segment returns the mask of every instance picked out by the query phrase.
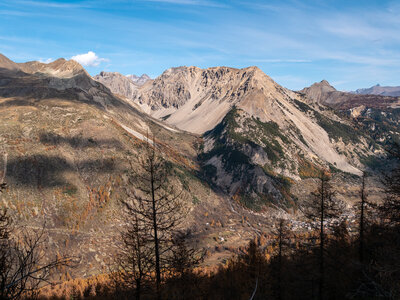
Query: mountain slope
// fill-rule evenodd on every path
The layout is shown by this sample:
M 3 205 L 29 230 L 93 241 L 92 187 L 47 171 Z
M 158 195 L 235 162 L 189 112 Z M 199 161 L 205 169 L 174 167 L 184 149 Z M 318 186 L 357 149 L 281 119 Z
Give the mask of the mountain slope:
M 20 68 L 17 63 L 14 62 L 9 59 L 0 53 L 0 69 L 13 70 L 19 70 Z
M 245 243 L 236 236 L 250 237 L 253 229 L 242 228 L 240 221 L 242 216 L 232 211 L 225 195 L 216 193 L 196 176 L 199 170 L 194 145 L 199 143 L 196 136 L 171 129 L 137 110 L 100 83 L 91 79 L 85 71 L 65 79 L 66 72 L 56 72 L 58 67 L 29 63 L 30 71 L 5 59 L 0 73 L 0 170 L 5 169 L 8 190 L 1 195 L 1 207 L 6 206 L 18 224 L 37 229 L 45 220 L 49 251 L 63 252 L 80 257 L 84 263 L 72 270 L 73 275 L 86 276 L 103 271 L 106 263 L 104 259 L 114 252 L 120 228 L 125 223 L 121 216 L 121 206 L 118 200 L 126 195 L 124 191 L 131 162 L 135 167 L 135 158 L 141 155 L 141 148 L 147 134 L 155 134 L 157 148 L 170 163 L 174 178 L 171 182 L 176 188 L 185 192 L 190 213 L 185 224 L 197 237 L 204 237 L 203 246 L 213 251 L 213 239 L 207 236 L 218 234 L 219 226 L 211 227 L 207 225 L 216 222 L 236 228 L 234 234 L 230 234 L 230 241 L 238 244 Z
M 47 64 L 33 61 L 33 62 L 14 64 L 7 63 L 0 66 L 0 96 L 9 98 L 14 97 L 26 99 L 44 99 L 55 98 L 72 99 L 80 101 L 84 101 L 104 107 L 110 106 L 117 107 L 125 106 L 128 110 L 133 108 L 115 97 L 108 88 L 94 80 L 90 76 L 82 66 L 73 60 L 59 59 L 51 63 Z

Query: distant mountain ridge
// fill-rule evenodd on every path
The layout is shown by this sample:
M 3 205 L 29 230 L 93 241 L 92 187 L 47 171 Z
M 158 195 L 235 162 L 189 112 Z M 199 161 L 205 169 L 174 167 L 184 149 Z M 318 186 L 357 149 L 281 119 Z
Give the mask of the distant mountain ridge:
M 352 93 L 358 94 L 362 94 L 364 95 L 369 94 L 387 96 L 397 97 L 400 96 L 400 86 L 381 86 L 378 84 L 369 88 L 364 88 L 358 89 Z
M 151 79 L 147 74 L 142 74 L 139 78 L 139 76 L 132 74 L 127 75 L 125 76 L 131 80 L 131 81 L 140 86 L 147 82 L 148 80 L 152 80 Z
M 63 58 L 58 59 L 48 64 L 36 61 L 31 61 L 23 63 L 16 63 L 10 60 L 6 57 L 0 53 L 0 68 L 15 71 L 20 71 L 24 72 L 28 74 L 44 74 L 61 78 L 67 78 L 82 74 L 90 76 L 82 66 L 77 62 L 73 60 L 66 60 Z
M 306 100 L 305 101 L 326 105 L 336 109 L 348 109 L 357 107 L 361 105 L 377 108 L 383 108 L 400 105 L 400 98 L 395 97 L 371 94 L 354 94 L 356 93 L 338 91 L 325 80 L 307 87 L 303 88 L 299 93 L 305 96 Z
M 133 99 L 135 96 L 135 92 L 137 89 L 148 81 L 151 81 L 151 79 L 148 75 L 144 74 L 139 77 L 135 75 L 127 75 L 125 76 L 117 72 L 108 72 L 102 71 L 97 75 L 93 77 L 93 79 L 103 84 L 109 88 L 113 93 L 123 96 L 129 99 Z
M 93 79 L 107 86 L 114 94 L 121 95 L 130 99 L 133 97 L 134 91 L 136 91 L 139 86 L 127 77 L 117 72 L 106 72 L 102 71 L 97 75 L 93 77 Z

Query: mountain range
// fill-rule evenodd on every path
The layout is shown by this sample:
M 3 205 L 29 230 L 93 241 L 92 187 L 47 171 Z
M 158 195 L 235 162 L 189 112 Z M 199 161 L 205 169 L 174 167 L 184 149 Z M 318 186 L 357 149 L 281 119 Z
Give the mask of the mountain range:
M 72 60 L 59 59 L 49 64 L 37 62 L 15 63 L 0 54 L 0 144 L 4 157 L 1 161 L 6 170 L 7 191 L 1 199 L 21 223 L 37 226 L 45 219 L 50 230 L 51 248 L 84 254 L 84 259 L 97 268 L 83 266 L 76 272 L 81 276 L 89 276 L 89 270 L 105 268 L 104 258 L 112 249 L 114 237 L 122 223 L 118 198 L 123 196 L 126 176 L 148 135 L 153 136 L 164 157 L 170 161 L 175 180 L 171 184 L 186 190 L 190 212 L 186 225 L 210 252 L 209 262 L 221 259 L 256 232 L 267 232 L 273 219 L 282 213 L 297 226 L 301 226 L 299 210 L 303 201 L 316 186 L 316 178 L 323 169 L 330 172 L 337 187 L 338 198 L 346 200 L 349 205 L 357 198 L 359 177 L 364 169 L 378 175 L 377 163 L 384 154 L 384 147 L 399 136 L 399 97 L 355 94 L 338 91 L 325 80 L 299 91 L 292 91 L 281 86 L 257 67 L 239 69 L 224 67 L 202 69 L 195 67 L 181 67 L 168 69 L 156 78 L 133 82 L 130 77 L 114 72 L 102 72 L 92 78 L 81 65 Z M 371 188 L 371 199 L 379 189 Z
M 381 108 L 385 109 L 386 107 L 393 106 L 397 106 L 399 102 L 399 98 L 382 95 L 354 93 L 338 91 L 325 80 L 320 81 L 322 82 L 315 83 L 309 87 L 304 88 L 299 92 L 302 94 L 310 101 L 316 102 L 333 108 L 337 110 L 341 110 L 354 108 L 363 105 L 367 105 L 368 107 Z

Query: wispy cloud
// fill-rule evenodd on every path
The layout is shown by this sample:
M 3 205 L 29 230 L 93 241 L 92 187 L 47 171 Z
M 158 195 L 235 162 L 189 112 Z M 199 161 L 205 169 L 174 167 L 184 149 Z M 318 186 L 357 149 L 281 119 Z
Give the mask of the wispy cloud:
M 334 1 L 304 0 L 251 0 L 92 0 L 0 0 L 0 48 L 13 59 L 24 60 L 53 57 L 72 57 L 97 72 L 105 68 L 123 73 L 142 73 L 159 74 L 171 66 L 192 65 L 203 67 L 224 65 L 240 68 L 255 64 L 288 88 L 299 88 L 324 78 L 348 89 L 355 89 L 378 81 L 383 84 L 399 84 L 400 72 L 400 1 L 392 0 L 342 2 L 340 6 Z M 112 65 L 105 62 L 103 56 L 112 59 Z
M 49 58 L 45 59 L 41 58 L 40 57 L 39 62 L 47 64 L 52 62 L 53 61 L 55 60 L 53 58 Z
M 14 2 L 21 4 L 31 6 L 35 6 L 51 8 L 84 8 L 91 7 L 89 4 L 85 3 L 61 3 L 46 1 L 36 1 L 22 0 L 18 0 Z
M 109 61 L 108 60 L 108 59 L 98 57 L 93 51 L 88 51 L 88 53 L 83 54 L 79 54 L 71 57 L 71 59 L 76 61 L 82 65 L 85 66 L 90 66 L 94 67 L 99 65 L 100 63 Z
M 362 20 L 358 20 L 352 16 L 348 18 L 333 18 L 330 20 L 326 20 L 322 21 L 322 29 L 329 33 L 345 38 L 349 38 L 358 40 L 381 41 L 385 40 L 391 42 L 394 40 L 400 40 L 399 30 L 398 26 L 395 27 L 390 24 L 384 24 L 376 25 L 370 24 Z
M 311 63 L 312 61 L 313 60 L 301 59 L 250 59 L 249 62 L 267 63 Z
M 347 52 L 331 52 L 323 52 L 319 53 L 318 58 L 321 59 L 326 59 L 340 61 L 348 63 L 365 65 L 382 66 L 400 66 L 400 57 L 397 56 L 381 57 L 377 55 L 360 55 L 354 54 Z
M 201 6 L 216 7 L 228 7 L 224 4 L 218 3 L 213 1 L 201 0 L 143 0 L 146 2 L 154 2 L 170 4 L 181 5 Z
M 0 10 L 0 15 L 11 16 L 16 16 L 20 17 L 24 16 L 28 16 L 32 15 L 32 13 L 20 11 L 12 10 Z

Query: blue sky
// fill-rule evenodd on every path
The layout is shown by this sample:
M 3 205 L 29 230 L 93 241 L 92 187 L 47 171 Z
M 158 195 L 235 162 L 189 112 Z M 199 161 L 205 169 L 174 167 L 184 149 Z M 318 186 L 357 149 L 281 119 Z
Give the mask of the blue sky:
M 326 79 L 339 90 L 351 90 L 376 84 L 387 85 L 400 85 L 400 1 L 362 0 L 259 1 L 239 0 L 224 1 L 210 0 L 109 0 L 67 1 L 0 0 L 0 52 L 16 62 L 35 60 L 47 61 L 61 57 L 69 59 L 73 57 L 81 62 L 92 76 L 103 70 L 120 72 L 124 74 L 139 74 L 146 73 L 153 77 L 160 75 L 167 68 L 183 65 L 194 65 L 203 68 L 222 65 L 240 68 L 255 65 L 279 83 L 291 89 L 300 89 L 322 79 Z

